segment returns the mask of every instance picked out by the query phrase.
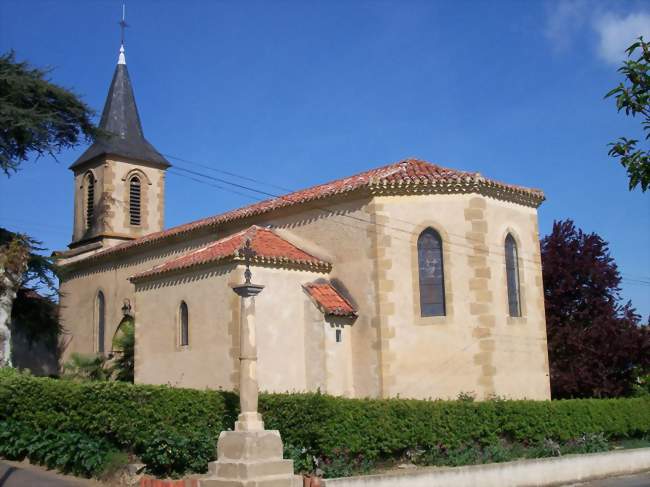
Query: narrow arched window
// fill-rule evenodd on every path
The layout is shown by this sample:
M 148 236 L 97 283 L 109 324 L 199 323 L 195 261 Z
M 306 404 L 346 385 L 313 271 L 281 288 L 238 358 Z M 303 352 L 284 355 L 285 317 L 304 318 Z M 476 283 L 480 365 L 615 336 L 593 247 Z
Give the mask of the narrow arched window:
M 521 316 L 520 295 L 519 270 L 517 245 L 511 234 L 507 234 L 505 241 L 506 277 L 507 279 L 507 289 L 509 309 L 509 315 L 515 317 Z
M 94 190 L 95 182 L 92 173 L 88 173 L 86 177 L 86 201 L 85 208 L 86 228 L 89 229 L 92 227 L 94 218 Z
M 420 308 L 421 316 L 425 317 L 430 316 L 445 316 L 445 310 L 444 274 L 443 263 L 442 240 L 438 232 L 430 228 L 426 228 L 420 235 L 417 242 L 419 276 Z
M 189 343 L 189 318 L 188 307 L 186 303 L 182 300 L 179 311 L 180 333 L 180 346 L 187 346 Z
M 141 225 L 141 183 L 139 178 L 134 176 L 129 181 L 129 209 L 130 225 Z
M 97 313 L 97 349 L 99 353 L 104 353 L 105 349 L 105 300 L 103 292 L 99 291 L 97 295 L 96 303 Z

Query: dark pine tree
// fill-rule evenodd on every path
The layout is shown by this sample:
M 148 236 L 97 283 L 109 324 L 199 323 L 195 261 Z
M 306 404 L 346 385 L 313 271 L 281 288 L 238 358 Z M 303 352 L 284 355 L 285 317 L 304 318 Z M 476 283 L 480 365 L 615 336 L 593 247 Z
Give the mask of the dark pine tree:
M 609 252 L 608 243 L 595 233 L 587 234 L 576 228 L 572 220 L 554 222 L 552 233 L 541 240 L 541 247 L 552 394 L 553 398 L 584 397 L 611 397 L 629 395 L 638 378 L 650 370 L 650 332 L 648 326 L 643 326 L 631 303 L 622 304 L 620 294 L 621 277 L 614 261 Z

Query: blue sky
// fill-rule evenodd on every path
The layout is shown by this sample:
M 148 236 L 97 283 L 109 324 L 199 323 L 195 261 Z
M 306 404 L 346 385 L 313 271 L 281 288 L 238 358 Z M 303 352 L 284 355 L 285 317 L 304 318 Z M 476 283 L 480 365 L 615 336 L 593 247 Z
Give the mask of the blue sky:
M 624 276 L 623 293 L 646 318 L 650 311 L 650 287 L 636 281 L 650 281 L 650 194 L 628 191 L 625 171 L 607 156 L 607 143 L 622 135 L 640 136 L 640 122 L 615 113 L 614 102 L 602 96 L 620 81 L 616 70 L 631 39 L 643 33 L 650 38 L 650 6 L 645 2 L 529 1 L 276 1 L 244 2 L 127 0 L 127 60 L 146 136 L 162 152 L 295 190 L 412 156 L 460 169 L 478 171 L 489 177 L 544 190 L 548 198 L 539 211 L 541 234 L 549 233 L 554 219 L 572 218 L 583 230 L 596 232 L 611 243 L 611 250 Z M 120 1 L 51 1 L 3 0 L 0 4 L 0 51 L 14 48 L 18 58 L 39 66 L 51 66 L 53 81 L 73 89 L 100 113 L 115 65 L 119 44 Z M 59 154 L 58 163 L 49 158 L 26 164 L 22 171 L 8 179 L 0 175 L 0 225 L 34 235 L 50 249 L 62 249 L 69 243 L 72 221 L 72 174 L 67 169 L 84 148 Z M 170 174 L 167 180 L 166 224 L 171 226 L 254 202 L 249 198 Z M 270 185 L 258 188 L 276 193 Z

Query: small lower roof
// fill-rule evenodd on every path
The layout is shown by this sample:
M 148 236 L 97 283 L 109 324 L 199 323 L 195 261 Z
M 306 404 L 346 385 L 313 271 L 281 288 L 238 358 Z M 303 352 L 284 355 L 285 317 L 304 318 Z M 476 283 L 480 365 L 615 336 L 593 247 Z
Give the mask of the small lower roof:
M 303 287 L 313 300 L 318 307 L 324 314 L 329 315 L 349 317 L 357 316 L 357 312 L 349 301 L 328 281 L 316 282 L 304 285 Z
M 249 240 L 251 248 L 255 254 L 250 263 L 254 265 L 259 264 L 284 265 L 306 268 L 321 271 L 327 271 L 331 270 L 331 264 L 312 255 L 297 247 L 268 228 L 253 225 L 248 229 L 211 243 L 131 277 L 130 281 L 134 281 L 167 273 L 182 270 L 209 263 L 218 263 L 242 259 L 240 252 Z

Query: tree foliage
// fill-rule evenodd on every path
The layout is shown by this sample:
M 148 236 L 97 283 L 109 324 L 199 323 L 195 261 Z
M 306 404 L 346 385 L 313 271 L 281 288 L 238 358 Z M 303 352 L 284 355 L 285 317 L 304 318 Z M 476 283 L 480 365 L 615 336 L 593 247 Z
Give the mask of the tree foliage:
M 107 357 L 97 354 L 87 355 L 74 352 L 71 354 L 70 358 L 63 366 L 63 377 L 74 380 L 91 381 L 105 381 L 109 379 L 110 371 L 107 366 Z
M 641 326 L 640 319 L 629 302 L 621 305 L 620 288 L 621 276 L 604 240 L 595 233 L 587 234 L 576 228 L 572 220 L 554 222 L 552 233 L 542 240 L 541 247 L 552 394 L 554 398 L 583 397 L 612 397 L 628 395 L 632 392 L 637 378 L 650 370 L 650 332 L 648 326 Z
M 63 377 L 68 379 L 84 381 L 109 381 L 134 382 L 134 357 L 135 335 L 135 324 L 132 317 L 126 316 L 120 324 L 112 345 L 112 351 L 110 355 L 72 353 L 69 360 L 63 366 Z
M 631 45 L 626 51 L 628 58 L 618 70 L 626 79 L 609 92 L 606 97 L 615 96 L 618 111 L 624 111 L 626 115 L 640 115 L 643 119 L 642 123 L 646 144 L 650 137 L 650 43 L 645 42 L 641 36 L 638 41 Z M 641 148 L 637 139 L 622 137 L 616 142 L 610 144 L 609 156 L 618 158 L 627 171 L 629 178 L 629 190 L 633 190 L 639 184 L 642 191 L 646 191 L 650 185 L 650 151 L 646 148 Z M 637 58 L 633 58 L 638 50 L 639 54 Z
M 45 338 L 47 343 L 52 344 L 56 341 L 52 337 L 59 334 L 60 328 L 56 318 L 56 309 L 50 299 L 52 294 L 56 293 L 56 277 L 54 265 L 49 258 L 39 253 L 44 250 L 39 242 L 26 235 L 15 233 L 0 227 L 0 366 L 7 365 L 11 366 L 12 323 L 18 323 L 25 328 L 25 335 L 30 342 L 40 338 Z M 31 287 L 49 290 L 51 296 L 43 297 L 37 302 L 25 293 L 20 290 L 27 291 Z M 17 300 L 19 307 L 13 306 Z
M 46 79 L 48 71 L 32 67 L 25 62 L 16 62 L 14 51 L 0 55 L 0 167 L 7 176 L 13 171 L 17 171 L 21 163 L 34 153 L 40 156 L 48 153 L 53 156 L 62 149 L 73 147 L 85 140 L 91 140 L 98 134 L 97 129 L 92 121 L 93 111 L 74 93 Z
M 113 351 L 115 355 L 111 368 L 111 374 L 114 379 L 119 381 L 130 382 L 134 382 L 134 357 L 135 335 L 135 325 L 132 317 L 128 316 L 123 319 L 118 328 L 118 332 L 113 341 Z
M 23 273 L 21 273 L 19 286 L 25 288 L 40 288 L 51 294 L 57 293 L 56 277 L 57 278 L 56 268 L 51 258 L 41 253 L 47 249 L 41 247 L 41 242 L 25 234 L 16 233 L 0 227 L 0 255 L 5 256 L 7 268 L 13 268 L 18 265 L 19 255 L 25 254 L 26 262 L 26 266 Z M 21 251 L 16 250 L 10 250 L 16 245 Z
M 43 296 L 31 289 L 23 288 L 18 291 L 14 301 L 11 315 L 13 326 L 19 326 L 22 333 L 30 344 L 40 342 L 58 354 L 59 338 L 63 330 L 59 320 L 58 311 L 58 305 L 51 298 Z

